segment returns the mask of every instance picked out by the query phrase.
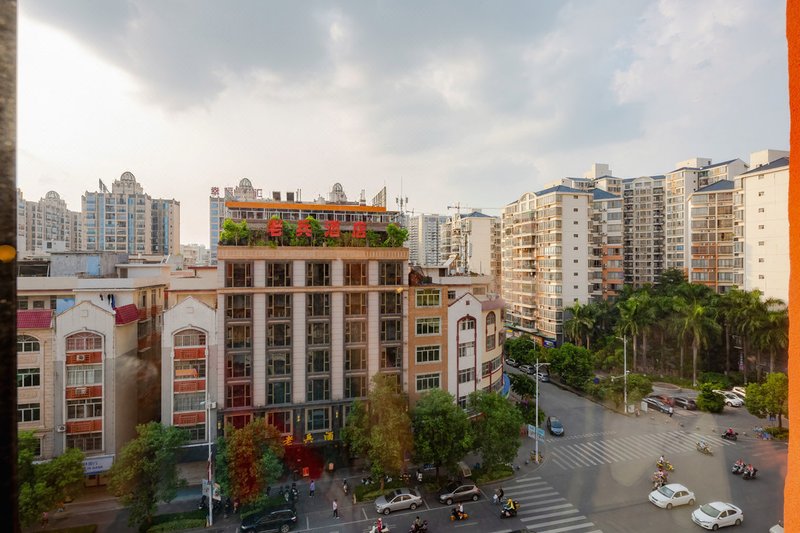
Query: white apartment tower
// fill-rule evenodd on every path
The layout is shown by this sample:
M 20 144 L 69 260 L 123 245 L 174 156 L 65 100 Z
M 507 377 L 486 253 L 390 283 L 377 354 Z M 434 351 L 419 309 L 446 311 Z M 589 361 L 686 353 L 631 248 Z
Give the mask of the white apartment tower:
M 624 190 L 623 195 L 623 219 L 624 233 L 623 260 L 625 284 L 638 288 L 648 284 L 654 284 L 664 269 L 665 180 L 663 175 L 626 178 L 623 183 Z
M 151 216 L 151 198 L 143 190 L 132 173 L 124 171 L 119 180 L 114 181 L 110 193 L 101 181 L 99 192 L 86 192 L 82 197 L 82 225 L 83 229 L 81 249 L 87 251 L 101 251 L 124 252 L 131 254 L 150 254 L 152 249 Z
M 173 199 L 153 199 L 151 208 L 152 220 L 152 254 L 163 255 L 174 255 L 180 253 L 180 202 Z
M 441 258 L 446 259 L 454 256 L 456 269 L 462 273 L 470 273 L 493 276 L 495 280 L 490 290 L 495 291 L 499 285 L 500 271 L 500 219 L 476 211 L 466 214 L 456 214 L 441 226 L 442 238 Z
M 407 225 L 409 236 L 407 243 L 409 250 L 409 260 L 412 265 L 439 265 L 444 259 L 440 252 L 441 243 L 440 236 L 440 226 L 447 222 L 447 217 L 435 214 L 420 214 L 407 216 Z
M 590 240 L 591 244 L 591 256 L 589 268 L 591 299 L 596 300 L 602 300 L 616 297 L 621 292 L 624 281 L 623 248 L 623 200 L 621 196 L 600 188 L 595 188 L 592 193 L 591 232 Z
M 67 208 L 66 203 L 56 191 L 49 191 L 39 202 L 21 200 L 21 190 L 18 194 L 18 199 L 24 203 L 24 208 L 18 207 L 18 222 L 25 226 L 23 231 L 25 240 L 24 249 L 29 254 L 36 254 L 40 255 L 52 252 L 76 251 L 80 244 L 80 213 L 71 211 Z

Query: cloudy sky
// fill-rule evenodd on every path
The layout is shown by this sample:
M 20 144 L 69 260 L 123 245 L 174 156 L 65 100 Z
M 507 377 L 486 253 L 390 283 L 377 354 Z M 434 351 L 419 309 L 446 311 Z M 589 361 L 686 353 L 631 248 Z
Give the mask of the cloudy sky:
M 720 161 L 738 157 L 748 162 L 750 152 L 766 148 L 787 149 L 789 128 L 784 1 L 774 0 L 635 1 L 609 0 L 495 2 L 462 0 L 313 2 L 224 1 L 21 0 L 19 10 L 19 79 L 18 182 L 27 200 L 39 200 L 49 189 L 59 192 L 72 210 L 80 210 L 80 195 L 131 170 L 149 195 L 181 201 L 181 242 L 208 242 L 208 198 L 211 186 L 232 186 L 245 176 L 266 193 L 301 189 L 304 201 L 326 193 L 334 182 L 340 182 L 351 200 L 364 188 L 368 199 L 386 184 L 392 208 L 402 189 L 413 211 L 447 213 L 448 204 L 496 209 L 562 176 L 580 176 L 595 162 L 609 163 L 616 177 L 666 173 L 680 160 L 698 156 Z

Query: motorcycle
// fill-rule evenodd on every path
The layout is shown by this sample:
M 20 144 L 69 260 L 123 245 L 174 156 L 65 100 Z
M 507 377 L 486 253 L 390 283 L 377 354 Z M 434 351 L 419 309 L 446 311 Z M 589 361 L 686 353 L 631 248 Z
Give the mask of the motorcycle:
M 295 485 L 293 486 L 290 491 L 290 500 L 293 502 L 297 502 L 299 499 L 299 492 Z
M 216 515 L 222 514 L 223 506 L 222 501 L 214 499 L 213 502 L 213 513 Z M 200 510 L 208 511 L 207 496 L 203 495 L 200 500 L 198 508 Z
M 412 524 L 411 529 L 410 527 L 409 533 L 423 533 L 428 531 L 428 524 L 427 520 L 423 520 L 422 524 L 418 526 L 414 524 Z
M 731 473 L 737 475 L 743 474 L 745 468 L 745 464 L 740 464 L 734 463 L 734 464 L 731 469 Z
M 670 472 L 674 470 L 674 466 L 668 461 L 662 462 L 657 460 L 656 464 L 657 468 Z
M 739 432 L 735 432 L 731 433 L 726 432 L 721 435 L 722 440 L 723 439 L 724 439 L 732 441 L 737 441 L 738 433 Z
M 464 512 L 460 512 L 459 513 L 458 508 L 454 508 L 451 513 L 450 518 L 451 521 L 459 521 L 468 519 L 469 517 L 468 513 Z
M 519 509 L 519 503 L 515 499 L 514 503 L 514 507 L 509 507 L 507 503 L 502 506 L 500 513 L 500 518 L 507 518 L 516 516 Z
M 386 524 L 382 524 L 382 526 L 380 530 L 378 528 L 377 522 L 376 524 L 373 524 L 372 528 L 371 528 L 369 533 L 389 533 L 389 529 Z
M 667 480 L 666 476 L 662 475 L 658 475 L 657 473 L 653 475 L 651 479 L 653 483 L 653 490 L 656 490 L 661 487 L 667 484 Z
M 696 449 L 704 454 L 713 456 L 713 452 L 711 450 L 708 446 L 709 445 L 701 445 L 701 443 L 697 442 L 696 445 Z
M 347 481 L 346 478 L 343 482 L 343 490 L 345 495 L 348 495 L 349 490 L 349 486 Z
M 745 471 L 742 475 L 742 479 L 748 480 L 753 479 L 755 478 L 758 471 L 758 469 L 754 468 L 753 467 L 752 471 Z

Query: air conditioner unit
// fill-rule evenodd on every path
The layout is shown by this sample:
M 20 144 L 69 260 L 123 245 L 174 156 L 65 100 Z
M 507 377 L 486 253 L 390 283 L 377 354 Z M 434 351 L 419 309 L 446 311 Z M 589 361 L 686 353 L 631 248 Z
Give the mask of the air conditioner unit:
M 77 354 L 75 358 L 77 362 L 84 362 L 86 359 L 86 354 Z
M 56 431 L 59 433 L 64 433 L 66 430 L 66 426 L 62 424 L 63 425 L 59 425 L 56 427 Z
M 75 389 L 75 393 L 78 395 L 82 395 L 86 394 L 88 390 L 87 387 L 78 387 Z

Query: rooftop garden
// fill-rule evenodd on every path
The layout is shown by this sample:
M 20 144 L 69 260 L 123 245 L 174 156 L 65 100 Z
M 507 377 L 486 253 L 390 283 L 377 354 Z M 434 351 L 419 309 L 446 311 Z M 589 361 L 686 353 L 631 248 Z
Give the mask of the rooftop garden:
M 374 231 L 367 228 L 367 223 L 362 221 L 352 222 L 352 231 L 342 231 L 339 221 L 333 220 L 319 221 L 311 216 L 293 223 L 274 216 L 267 222 L 266 229 L 249 228 L 246 221 L 237 222 L 227 218 L 223 224 L 219 244 L 237 246 L 267 246 L 271 247 L 286 246 L 365 247 L 401 247 L 408 238 L 408 230 L 390 222 L 384 231 Z

